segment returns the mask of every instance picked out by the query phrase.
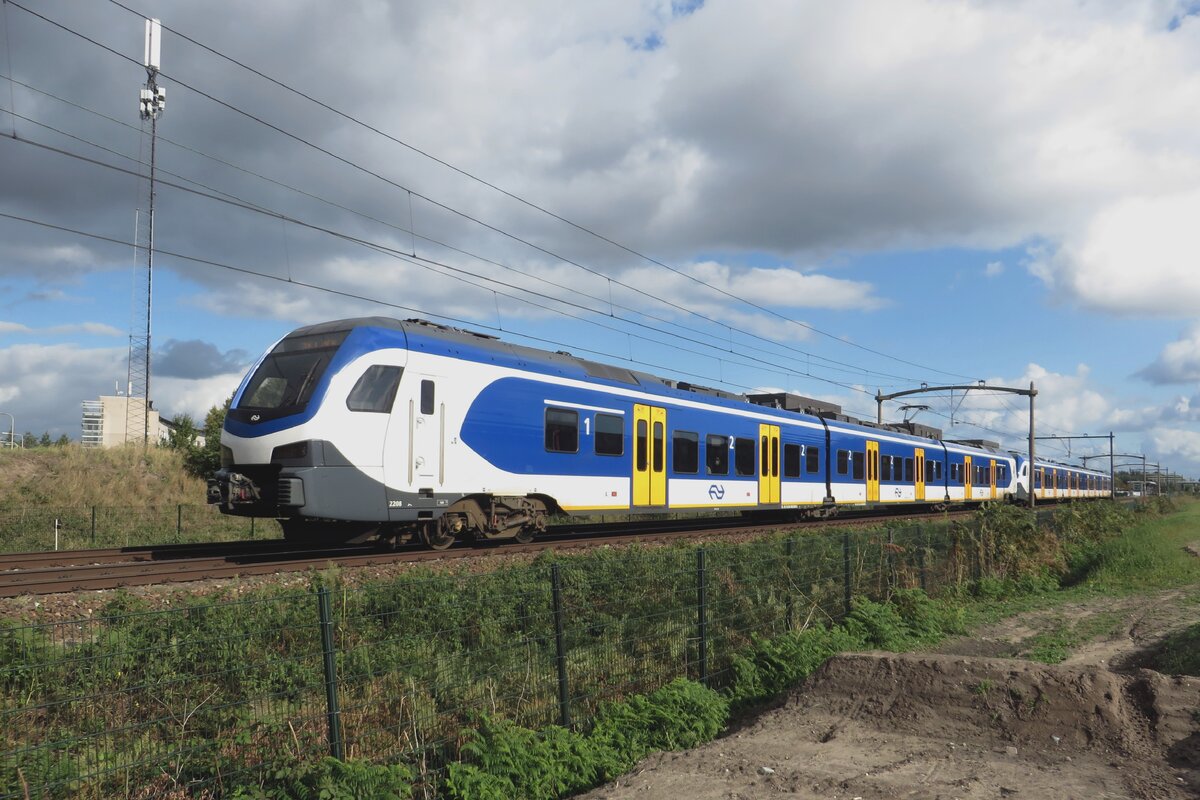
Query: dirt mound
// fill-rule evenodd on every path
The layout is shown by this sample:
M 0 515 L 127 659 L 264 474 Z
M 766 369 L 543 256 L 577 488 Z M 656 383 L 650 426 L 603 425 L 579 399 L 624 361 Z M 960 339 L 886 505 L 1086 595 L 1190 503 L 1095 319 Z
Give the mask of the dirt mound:
M 782 794 L 818 798 L 998 798 L 1003 797 L 1200 798 L 1200 679 L 1168 677 L 1146 670 L 1121 675 L 1099 668 L 1055 667 L 1017 660 L 938 655 L 866 654 L 834 656 L 784 703 L 739 732 L 690 753 L 658 754 L 616 784 L 595 791 L 593 798 L 749 798 Z

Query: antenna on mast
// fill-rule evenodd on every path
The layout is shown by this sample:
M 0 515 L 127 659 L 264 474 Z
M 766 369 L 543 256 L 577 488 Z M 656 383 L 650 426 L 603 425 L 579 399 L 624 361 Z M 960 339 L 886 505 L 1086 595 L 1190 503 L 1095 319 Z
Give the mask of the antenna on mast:
M 156 84 L 161 62 L 161 22 L 157 19 L 146 19 L 145 25 L 144 64 L 148 78 L 140 93 L 140 115 L 143 121 L 150 120 L 150 159 L 148 181 L 149 192 L 145 231 L 137 224 L 135 251 L 142 246 L 146 253 L 144 284 L 137 280 L 136 273 L 130 336 L 126 425 L 126 441 L 138 439 L 133 433 L 137 428 L 140 415 L 141 440 L 145 446 L 150 440 L 150 424 L 151 332 L 154 240 L 154 219 L 157 119 L 165 108 L 165 89 Z M 144 285 L 144 290 L 139 292 L 140 285 Z

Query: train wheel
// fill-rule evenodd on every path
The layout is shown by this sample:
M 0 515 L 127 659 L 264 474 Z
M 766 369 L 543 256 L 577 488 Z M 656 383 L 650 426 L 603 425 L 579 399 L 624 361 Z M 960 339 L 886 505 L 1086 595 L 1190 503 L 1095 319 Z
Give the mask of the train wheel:
M 531 526 L 524 526 L 515 534 L 515 540 L 519 543 L 524 544 L 528 544 L 534 541 L 536 530 Z
M 426 545 L 435 550 L 444 550 L 448 548 L 455 542 L 456 538 L 453 534 L 443 530 L 437 521 L 427 523 L 422 527 L 421 536 Z

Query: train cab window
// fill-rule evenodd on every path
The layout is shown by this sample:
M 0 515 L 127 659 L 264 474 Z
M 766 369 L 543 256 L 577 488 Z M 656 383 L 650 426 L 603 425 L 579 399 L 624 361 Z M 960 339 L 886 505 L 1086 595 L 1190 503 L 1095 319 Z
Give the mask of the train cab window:
M 729 443 L 729 438 L 721 435 L 706 435 L 706 463 L 708 475 L 727 475 L 729 467 L 728 459 Z
M 862 480 L 864 476 L 864 471 L 865 455 L 861 452 L 852 452 L 852 478 L 855 480 Z
M 429 415 L 434 413 L 435 399 L 435 391 L 434 382 L 430 380 L 421 380 L 420 414 Z
M 820 447 L 807 446 L 805 453 L 805 457 L 806 461 L 805 470 L 808 474 L 815 474 L 820 472 Z
M 797 444 L 784 444 L 783 473 L 786 478 L 798 478 L 801 474 L 801 446 Z
M 697 433 L 677 430 L 673 432 L 672 447 L 673 470 L 677 473 L 694 474 L 698 472 L 699 442 L 699 437 Z
M 609 414 L 597 413 L 595 419 L 595 431 L 594 448 L 596 454 L 618 456 L 623 455 L 623 427 L 624 423 L 622 417 Z
M 904 481 L 910 483 L 914 482 L 914 460 L 911 458 L 904 458 Z
M 734 457 L 735 475 L 755 475 L 755 443 L 754 439 L 734 438 Z
M 347 397 L 346 403 L 349 410 L 359 412 L 391 413 L 392 408 L 403 369 L 398 366 L 374 365 L 366 370 L 356 383 Z
M 843 450 L 839 449 L 837 452 L 837 473 L 841 475 L 847 475 L 849 472 L 850 452 L 847 450 Z
M 545 449 L 550 452 L 571 453 L 578 452 L 578 412 L 573 410 L 556 408 L 547 408 L 545 415 Z

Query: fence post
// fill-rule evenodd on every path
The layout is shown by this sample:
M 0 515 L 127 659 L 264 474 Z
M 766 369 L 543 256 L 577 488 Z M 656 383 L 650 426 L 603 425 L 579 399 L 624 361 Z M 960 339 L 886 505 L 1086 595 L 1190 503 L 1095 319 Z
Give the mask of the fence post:
M 182 528 L 182 504 L 177 504 L 177 540 L 181 538 Z
M 94 548 L 96 539 L 96 505 L 91 505 L 91 543 Z
M 328 735 L 331 755 L 338 760 L 344 760 L 344 751 L 339 708 L 336 663 L 333 641 L 332 618 L 329 589 L 323 585 L 318 588 L 318 600 L 326 691 L 327 707 Z
M 984 533 L 981 525 L 975 522 L 972 526 L 975 534 L 972 538 L 974 544 L 973 573 L 974 582 L 977 587 L 983 576 L 983 539 Z
M 702 684 L 708 687 L 708 639 L 706 582 L 706 556 L 704 548 L 698 548 L 697 553 L 696 571 L 697 589 L 697 608 L 699 677 Z
M 794 583 L 795 539 L 787 539 L 785 543 L 786 563 L 787 575 L 785 617 L 785 627 L 788 632 L 792 630 L 794 622 Z
M 847 617 L 850 615 L 852 608 L 852 578 L 851 545 L 850 532 L 848 529 L 843 531 L 843 567 L 844 589 L 844 612 Z
M 897 586 L 898 578 L 894 545 L 894 529 L 891 527 L 887 527 L 887 556 L 886 561 L 887 567 L 885 599 L 890 599 Z
M 917 549 L 920 586 L 922 592 L 928 594 L 928 583 L 926 562 L 927 556 L 927 537 L 922 526 L 918 525 L 916 532 L 916 538 L 919 544 Z
M 563 609 L 561 593 L 561 579 L 558 563 L 552 563 L 551 568 L 552 597 L 556 644 L 556 660 L 558 684 L 560 715 L 560 724 L 565 728 L 570 728 L 570 720 L 569 697 L 566 666 L 566 653 L 564 631 Z

